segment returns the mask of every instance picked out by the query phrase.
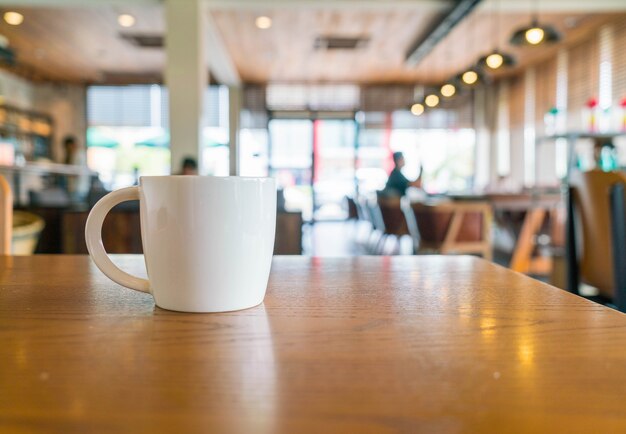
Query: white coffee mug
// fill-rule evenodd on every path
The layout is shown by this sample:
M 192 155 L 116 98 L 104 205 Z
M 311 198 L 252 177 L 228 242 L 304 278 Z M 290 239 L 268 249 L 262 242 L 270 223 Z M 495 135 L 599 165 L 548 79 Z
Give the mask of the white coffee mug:
M 276 186 L 273 178 L 182 176 L 149 176 L 140 178 L 140 185 L 121 189 L 108 194 L 95 205 L 88 216 L 85 231 L 87 248 L 97 267 L 114 282 L 135 290 L 151 293 L 157 306 L 169 310 L 189 312 L 219 312 L 239 310 L 256 306 L 263 301 L 267 286 L 273 253 L 276 219 Z M 130 200 L 139 200 L 142 244 L 148 276 L 148 280 L 133 276 L 119 269 L 106 254 L 101 238 L 102 224 L 107 213 L 118 203 Z

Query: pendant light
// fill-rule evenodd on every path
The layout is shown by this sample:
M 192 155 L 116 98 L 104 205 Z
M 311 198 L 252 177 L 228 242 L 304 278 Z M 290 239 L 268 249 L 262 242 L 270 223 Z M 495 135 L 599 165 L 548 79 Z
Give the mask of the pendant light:
M 424 86 L 414 86 L 413 99 L 414 103 L 411 105 L 410 109 L 411 113 L 415 116 L 419 116 L 423 114 L 425 110 L 424 101 Z
M 424 105 L 420 103 L 415 103 L 411 106 L 410 110 L 413 115 L 418 116 L 422 115 L 424 113 L 425 109 Z
M 479 83 L 481 76 L 480 71 L 477 65 L 473 65 L 458 75 L 457 79 L 465 85 L 468 86 L 473 86 Z M 468 53 L 471 52 L 472 46 L 473 48 L 472 42 L 475 38 L 474 30 L 475 28 L 473 21 L 467 21 L 471 26 L 468 32 L 471 37 L 468 36 L 466 40 L 467 44 L 467 48 L 466 49 Z
M 484 56 L 479 59 L 479 64 L 486 67 L 490 70 L 496 70 L 502 67 L 506 67 L 515 65 L 515 58 L 512 56 L 495 49 L 491 54 Z
M 463 83 L 467 85 L 475 85 L 479 80 L 479 74 L 477 68 L 468 68 L 466 71 L 461 74 L 460 73 L 460 78 Z
M 439 103 L 440 99 L 439 98 L 436 94 L 433 93 L 426 96 L 424 101 L 427 106 L 431 108 L 432 108 L 436 107 Z
M 453 97 L 456 93 L 456 86 L 450 82 L 447 83 L 441 86 L 440 92 L 443 97 L 448 98 Z
M 506 53 L 501 52 L 498 48 L 498 39 L 500 35 L 500 20 L 502 19 L 500 6 L 500 2 L 499 0 L 492 15 L 492 34 L 494 34 L 496 39 L 496 48 L 489 54 L 484 56 L 479 59 L 479 64 L 484 67 L 488 68 L 490 70 L 496 70 L 502 67 L 512 66 L 516 63 L 514 57 Z
M 541 26 L 538 19 L 538 5 L 537 0 L 534 1 L 534 10 L 532 14 L 531 24 L 520 28 L 515 31 L 511 37 L 510 42 L 512 45 L 521 46 L 536 46 L 548 43 L 553 43 L 557 42 L 561 39 L 561 35 L 553 26 L 545 24 Z
M 457 91 L 456 86 L 453 80 L 448 80 L 441 86 L 440 90 L 440 94 L 445 98 L 450 98 L 455 95 Z M 445 58 L 449 60 L 453 58 L 451 51 L 450 44 L 447 45 L 446 50 Z
M 436 92 L 437 91 L 431 91 L 426 95 L 424 99 L 424 103 L 427 107 L 432 108 L 436 107 L 440 103 L 440 99 Z M 428 76 L 432 77 L 437 76 L 440 62 L 439 59 L 436 55 L 432 63 L 433 67 L 432 70 L 429 66 L 429 71 Z

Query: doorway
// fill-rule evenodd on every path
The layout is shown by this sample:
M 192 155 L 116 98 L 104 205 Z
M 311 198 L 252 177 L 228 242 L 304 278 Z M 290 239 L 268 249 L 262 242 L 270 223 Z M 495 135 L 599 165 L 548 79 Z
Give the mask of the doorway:
M 315 119 L 313 123 L 313 200 L 314 220 L 318 221 L 339 220 L 345 220 L 348 216 L 346 196 L 354 196 L 356 192 L 356 122 L 352 119 Z
M 356 174 L 356 148 L 357 126 L 354 117 L 337 119 L 320 116 L 310 115 L 302 118 L 272 118 L 269 123 L 270 140 L 268 173 L 277 179 L 278 188 L 283 191 L 286 209 L 297 209 L 302 211 L 304 220 L 308 222 L 321 221 L 344 221 L 348 216 L 345 197 L 354 195 L 357 189 Z

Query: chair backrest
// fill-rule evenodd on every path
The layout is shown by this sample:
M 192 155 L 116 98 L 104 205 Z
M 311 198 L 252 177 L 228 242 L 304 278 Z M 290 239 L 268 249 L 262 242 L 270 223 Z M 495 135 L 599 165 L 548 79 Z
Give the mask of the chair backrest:
M 597 288 L 602 296 L 613 299 L 615 291 L 612 249 L 612 237 L 610 211 L 610 189 L 616 184 L 626 184 L 626 173 L 620 172 L 605 172 L 595 170 L 587 172 L 574 172 L 570 178 L 570 191 L 576 224 L 574 233 L 576 237 L 575 248 L 578 259 L 578 270 L 580 280 Z
M 13 200 L 11 190 L 9 184 L 3 176 L 0 176 L 0 254 L 5 255 L 11 255 L 11 242 L 12 234 Z
M 409 232 L 406 219 L 402 209 L 402 197 L 389 197 L 378 195 L 377 200 L 383 222 L 385 229 L 385 233 L 398 236 L 407 235 L 410 233 Z

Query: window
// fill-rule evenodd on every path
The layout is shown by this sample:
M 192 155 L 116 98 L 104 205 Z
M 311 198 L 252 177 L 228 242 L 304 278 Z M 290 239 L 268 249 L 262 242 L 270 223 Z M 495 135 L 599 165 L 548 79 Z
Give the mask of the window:
M 165 87 L 157 85 L 132 85 L 128 86 L 90 86 L 87 90 L 87 116 L 88 120 L 87 141 L 87 161 L 90 168 L 99 173 L 101 181 L 109 188 L 113 189 L 135 184 L 141 175 L 165 175 L 171 172 L 168 103 L 168 93 Z M 202 174 L 228 175 L 229 167 L 228 130 L 228 89 L 223 86 L 209 86 L 205 94 L 205 113 L 200 168 Z
M 170 173 L 169 134 L 163 123 L 164 102 L 167 104 L 163 89 L 156 85 L 134 85 L 132 86 L 92 86 L 87 89 L 87 115 L 88 119 L 87 142 L 87 161 L 89 167 L 99 173 L 101 181 L 109 188 L 113 189 L 135 184 L 139 175 L 161 175 Z
M 268 176 L 269 155 L 268 154 L 268 130 L 263 128 L 244 128 L 240 130 L 239 139 L 240 174 L 243 176 L 256 176 L 263 177 Z
M 285 201 L 285 209 L 292 211 L 302 211 L 304 220 L 311 220 L 313 215 L 313 200 L 311 184 L 313 160 L 312 156 L 313 150 L 313 124 L 311 120 L 299 119 L 272 119 L 269 123 L 269 132 L 271 141 L 269 154 L 270 170 L 270 176 L 276 177 L 278 187 L 283 193 Z
M 424 189 L 430 193 L 441 193 L 453 191 L 465 191 L 471 189 L 474 171 L 475 145 L 475 131 L 469 128 L 453 129 L 436 128 L 431 129 L 394 129 L 391 136 L 391 148 L 394 152 L 399 151 L 404 153 L 406 165 L 402 172 L 410 179 L 415 179 L 419 174 L 419 167 L 423 167 L 423 177 Z

